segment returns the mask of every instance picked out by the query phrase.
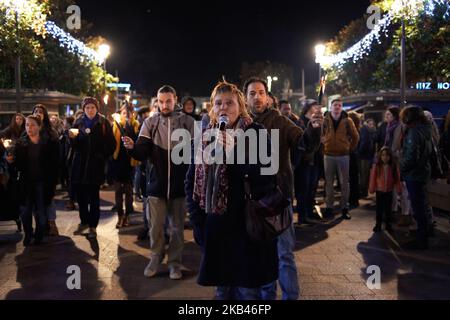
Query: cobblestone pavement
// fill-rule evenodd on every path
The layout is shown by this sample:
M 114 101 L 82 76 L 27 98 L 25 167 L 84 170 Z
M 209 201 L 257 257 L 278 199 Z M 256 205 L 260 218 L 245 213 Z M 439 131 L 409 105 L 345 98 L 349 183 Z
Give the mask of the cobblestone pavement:
M 185 229 L 184 278 L 180 281 L 169 280 L 167 267 L 164 262 L 157 277 L 149 279 L 143 276 L 143 271 L 148 261 L 149 249 L 148 241 L 137 241 L 136 237 L 142 226 L 142 217 L 140 213 L 132 216 L 131 226 L 118 231 L 115 226 L 117 220 L 116 215 L 108 211 L 112 207 L 113 195 L 111 191 L 102 191 L 102 212 L 97 241 L 90 241 L 84 236 L 74 236 L 73 232 L 79 222 L 77 212 L 63 211 L 64 201 L 57 199 L 58 215 L 57 223 L 62 236 L 47 239 L 43 246 L 23 248 L 22 234 L 17 233 L 14 222 L 0 222 L 0 299 L 203 299 L 211 299 L 214 294 L 213 288 L 203 287 L 196 284 L 196 276 L 200 260 L 200 252 L 193 239 L 191 230 Z M 372 230 L 374 223 L 374 209 L 372 201 L 365 199 L 359 209 L 352 211 L 353 219 L 349 221 L 336 220 L 331 222 L 296 228 L 297 242 L 295 254 L 298 268 L 302 299 L 364 300 L 369 299 L 450 299 L 450 225 L 447 215 L 437 215 L 435 237 L 431 239 L 431 249 L 427 251 L 404 251 L 399 246 L 408 240 L 408 229 L 396 228 L 394 236 L 384 233 L 373 235 Z M 81 290 L 68 290 L 67 285 L 67 267 L 77 265 L 81 270 Z M 379 266 L 381 271 L 381 289 L 371 289 L 367 286 L 368 266 Z M 141 211 L 142 205 L 137 202 L 137 211 Z

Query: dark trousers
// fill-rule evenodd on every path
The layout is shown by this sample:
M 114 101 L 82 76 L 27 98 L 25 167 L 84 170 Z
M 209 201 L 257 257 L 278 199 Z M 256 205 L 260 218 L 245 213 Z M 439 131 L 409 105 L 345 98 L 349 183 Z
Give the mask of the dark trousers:
M 408 189 L 409 196 L 414 217 L 417 223 L 418 227 L 417 234 L 417 238 L 418 242 L 423 243 L 427 243 L 428 237 L 428 223 L 427 214 L 426 187 L 425 183 L 419 182 L 410 181 L 406 181 L 407 191 Z
M 392 210 L 393 192 L 378 192 L 377 190 L 376 195 L 376 224 L 381 226 L 383 219 L 387 226 L 391 223 L 392 219 Z
M 91 184 L 79 184 L 77 196 L 78 200 L 81 224 L 87 225 L 91 228 L 95 228 L 98 226 L 100 215 L 100 186 Z
M 29 186 L 29 193 L 27 197 L 24 210 L 22 212 L 22 221 L 24 229 L 25 236 L 30 237 L 33 235 L 32 218 L 34 211 L 35 215 L 36 228 L 35 237 L 36 240 L 42 240 L 47 221 L 45 209 L 44 198 L 44 183 L 31 183 Z
M 295 175 L 295 179 L 296 185 L 295 187 L 297 203 L 297 212 L 298 212 L 300 221 L 301 221 L 308 217 L 309 218 L 313 216 L 313 210 L 315 202 L 315 197 L 319 176 L 320 170 L 318 166 L 303 164 L 296 168 Z
M 114 183 L 115 191 L 115 200 L 119 216 L 123 216 L 124 214 L 123 203 L 123 194 L 125 194 L 125 215 L 130 215 L 133 211 L 133 189 L 132 184 L 131 182 L 127 183 L 116 182 Z

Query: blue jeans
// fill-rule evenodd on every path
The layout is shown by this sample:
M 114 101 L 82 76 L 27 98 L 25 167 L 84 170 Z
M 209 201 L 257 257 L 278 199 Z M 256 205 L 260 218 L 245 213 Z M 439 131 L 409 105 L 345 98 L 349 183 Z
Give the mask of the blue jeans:
M 427 243 L 428 239 L 428 230 L 427 203 L 426 198 L 427 196 L 426 191 L 426 187 L 425 183 L 420 182 L 406 181 L 407 190 L 410 196 L 411 205 L 415 220 L 416 220 L 418 228 L 417 233 L 417 240 L 422 243 Z
M 140 166 L 138 166 L 134 168 L 134 172 L 133 177 L 134 177 L 133 182 L 134 194 L 138 196 L 142 196 L 141 193 L 141 170 Z
M 31 191 L 27 195 L 25 207 L 22 213 L 22 217 L 21 217 L 24 229 L 25 235 L 29 237 L 33 235 L 32 221 L 33 211 L 35 212 L 36 229 L 35 236 L 36 239 L 41 240 L 43 236 L 47 223 L 47 219 L 46 214 L 44 203 L 44 188 L 45 188 L 43 183 L 31 183 L 29 187 Z
M 56 221 L 56 209 L 54 200 L 53 199 L 49 206 L 47 206 L 45 210 L 46 212 L 47 220 L 52 221 Z
M 150 215 L 148 201 L 148 197 L 144 197 L 143 200 L 143 213 L 144 227 L 145 229 L 149 229 L 149 217 Z
M 306 164 L 303 164 L 296 169 L 296 180 L 297 184 L 296 187 L 297 209 L 298 215 L 299 213 L 300 222 L 304 222 L 304 219 L 313 217 L 313 212 L 316 189 L 317 184 L 319 179 L 320 170 L 318 166 Z
M 300 292 L 298 281 L 297 269 L 295 261 L 295 257 L 293 253 L 295 246 L 296 239 L 294 226 L 292 222 L 291 227 L 278 237 L 279 274 L 279 281 L 282 292 L 282 300 L 297 300 L 299 297 L 299 290 Z M 264 300 L 276 300 L 277 282 L 275 281 L 261 287 L 261 298 Z M 291 204 L 290 209 L 291 215 L 293 215 L 293 209 Z
M 260 300 L 260 288 L 254 288 L 232 287 L 217 287 L 215 297 L 216 300 Z

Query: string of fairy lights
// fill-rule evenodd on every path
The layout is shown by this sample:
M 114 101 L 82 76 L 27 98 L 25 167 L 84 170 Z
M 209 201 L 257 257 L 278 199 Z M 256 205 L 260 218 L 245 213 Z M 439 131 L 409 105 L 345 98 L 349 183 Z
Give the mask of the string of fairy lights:
M 45 26 L 47 33 L 59 42 L 60 46 L 66 48 L 68 52 L 74 54 L 78 55 L 81 60 L 86 59 L 95 62 L 99 64 L 103 63 L 104 59 L 98 52 L 86 46 L 83 42 L 76 39 L 56 25 L 53 21 L 47 21 Z
M 393 23 L 394 20 L 400 17 L 405 17 L 410 19 L 418 16 L 421 11 L 428 15 L 434 15 L 436 6 L 439 6 L 448 9 L 442 14 L 445 19 L 450 17 L 450 0 L 395 0 L 390 9 L 382 19 L 377 24 L 372 31 L 351 47 L 345 51 L 329 56 L 323 55 L 317 59 L 324 68 L 336 67 L 340 68 L 348 61 L 356 62 L 364 57 L 369 55 L 374 43 L 381 44 L 381 36 L 388 37 L 389 26 Z M 45 21 L 45 33 L 51 36 L 59 42 L 60 46 L 66 48 L 68 52 L 75 54 L 82 60 L 86 59 L 99 64 L 103 63 L 104 59 L 98 52 L 87 46 L 81 41 L 76 39 L 68 33 L 63 30 L 51 21 Z M 27 1 L 23 0 L 0 0 L 0 4 L 6 5 L 6 10 L 19 10 L 18 3 L 21 7 L 20 10 L 27 10 L 28 6 L 25 5 Z M 39 19 L 43 18 L 40 15 Z
M 443 14 L 443 18 L 448 19 L 450 16 L 450 5 L 449 0 L 395 0 L 389 11 L 379 22 L 370 33 L 347 50 L 334 55 L 318 57 L 317 59 L 324 68 L 340 68 L 350 60 L 354 63 L 370 54 L 373 44 L 376 43 L 381 44 L 381 36 L 389 37 L 388 33 L 389 27 L 395 19 L 405 16 L 405 18 L 410 19 L 417 17 L 422 11 L 428 15 L 434 15 L 436 6 L 440 6 L 447 9 Z

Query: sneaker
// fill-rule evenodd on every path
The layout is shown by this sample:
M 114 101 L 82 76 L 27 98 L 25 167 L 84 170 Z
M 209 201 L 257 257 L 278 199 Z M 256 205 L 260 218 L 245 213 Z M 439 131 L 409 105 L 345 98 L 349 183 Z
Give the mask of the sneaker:
M 182 279 L 182 273 L 180 267 L 176 266 L 172 267 L 170 267 L 170 273 L 169 278 L 172 280 L 178 280 Z
M 351 220 L 352 217 L 351 216 L 349 213 L 348 209 L 343 209 L 342 212 L 342 219 L 347 220 Z
M 54 221 L 48 221 L 48 235 L 51 236 L 59 236 L 59 231 L 56 225 L 56 222 Z
M 149 278 L 154 276 L 157 274 L 160 263 L 160 261 L 159 257 L 155 256 L 153 256 L 150 260 L 144 271 L 144 276 Z
M 374 234 L 375 233 L 377 233 L 381 232 L 382 228 L 381 229 L 381 225 L 377 224 L 373 229 Z
M 89 228 L 89 232 L 87 236 L 88 239 L 95 239 L 97 236 L 96 228 Z
M 83 235 L 88 230 L 89 226 L 86 224 L 79 224 L 77 229 L 74 231 L 74 235 Z

